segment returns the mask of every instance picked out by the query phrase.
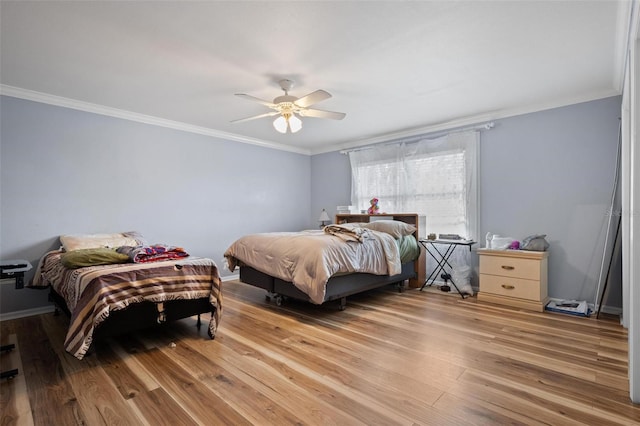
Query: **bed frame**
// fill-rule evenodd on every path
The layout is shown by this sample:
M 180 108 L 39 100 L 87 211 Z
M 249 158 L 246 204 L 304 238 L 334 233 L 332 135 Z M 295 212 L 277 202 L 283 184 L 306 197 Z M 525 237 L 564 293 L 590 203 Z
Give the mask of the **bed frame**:
M 214 313 L 208 297 L 196 299 L 184 300 L 173 300 L 160 303 L 145 301 L 131 305 L 122 310 L 112 311 L 107 319 L 98 325 L 93 335 L 94 340 L 128 333 L 197 315 L 196 327 L 200 330 L 201 324 L 200 313 Z M 55 304 L 55 310 L 54 315 L 59 315 L 59 310 L 63 311 L 67 316 L 72 317 L 64 299 L 50 286 L 49 300 Z
M 358 273 L 332 276 L 326 284 L 326 294 L 323 303 L 334 300 L 339 300 L 339 309 L 344 310 L 346 306 L 346 297 L 358 293 L 393 284 L 397 285 L 400 292 L 404 289 L 404 281 L 408 280 L 409 288 L 420 288 L 425 280 L 425 272 L 426 268 L 425 253 L 421 249 L 420 256 L 415 261 L 401 265 L 402 269 L 400 274 L 392 276 Z M 310 301 L 309 297 L 292 283 L 271 276 L 248 266 L 240 265 L 240 281 L 267 290 L 267 300 L 273 299 L 279 307 L 283 301 L 287 297 L 306 301 Z M 407 223 L 416 227 L 414 235 L 417 241 L 421 234 L 419 221 L 422 217 L 414 213 L 385 213 L 380 215 L 358 214 L 336 214 L 335 219 L 336 224 L 363 222 L 369 222 L 379 219 L 390 219 Z
M 403 291 L 405 280 L 413 279 L 416 275 L 413 261 L 402 265 L 401 273 L 393 276 L 358 273 L 333 276 L 328 281 L 326 285 L 326 294 L 323 303 L 328 301 L 339 300 L 339 309 L 343 311 L 346 307 L 346 297 L 355 294 L 393 284 L 397 286 L 399 291 Z M 292 283 L 271 276 L 248 266 L 240 266 L 240 281 L 267 290 L 267 300 L 273 299 L 279 307 L 287 297 L 305 301 L 310 301 L 309 297 Z

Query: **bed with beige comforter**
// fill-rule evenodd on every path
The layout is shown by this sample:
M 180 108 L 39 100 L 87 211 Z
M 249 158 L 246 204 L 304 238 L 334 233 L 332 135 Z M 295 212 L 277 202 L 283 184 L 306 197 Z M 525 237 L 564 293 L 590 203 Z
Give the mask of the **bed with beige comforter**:
M 289 283 L 308 296 L 309 301 L 320 304 L 326 301 L 327 284 L 332 277 L 363 273 L 378 276 L 397 277 L 402 280 L 402 260 L 399 241 L 387 233 L 362 228 L 350 225 L 330 225 L 321 230 L 314 230 L 298 232 L 282 232 L 253 234 L 244 236 L 235 241 L 224 254 L 229 270 L 233 272 L 238 267 L 248 266 L 267 275 Z M 419 254 L 419 248 L 411 257 L 412 262 Z

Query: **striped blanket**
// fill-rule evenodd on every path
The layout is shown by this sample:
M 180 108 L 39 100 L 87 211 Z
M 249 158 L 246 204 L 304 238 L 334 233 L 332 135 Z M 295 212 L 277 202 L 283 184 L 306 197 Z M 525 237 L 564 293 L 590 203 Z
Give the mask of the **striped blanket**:
M 75 269 L 64 268 L 60 260 L 62 251 L 54 251 L 46 254 L 40 261 L 30 287 L 47 287 L 51 285 L 57 293 L 63 297 L 71 314 L 70 324 L 64 343 L 65 349 L 77 358 L 82 359 L 91 345 L 94 331 L 99 324 L 108 319 L 110 312 L 123 309 L 132 304 L 145 301 L 156 302 L 163 302 L 172 300 L 208 298 L 213 312 L 208 329 L 209 337 L 214 338 L 221 317 L 222 305 L 221 282 L 216 263 L 210 259 L 190 256 L 181 259 L 147 263 L 132 263 L 94 266 Z

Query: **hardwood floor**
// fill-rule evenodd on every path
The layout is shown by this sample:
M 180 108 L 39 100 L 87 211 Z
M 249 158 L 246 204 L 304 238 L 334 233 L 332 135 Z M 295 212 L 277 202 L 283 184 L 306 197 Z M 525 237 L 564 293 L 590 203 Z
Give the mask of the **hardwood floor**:
M 169 326 L 97 342 L 90 355 L 80 361 L 65 352 L 62 346 L 68 320 L 63 316 L 43 315 L 1 322 L 1 342 L 17 341 L 19 352 L 2 355 L 2 368 L 19 363 L 20 375 L 1 384 L 2 425 L 19 424 L 52 425 L 173 424 L 323 424 L 357 424 L 492 425 L 496 424 L 599 425 L 640 425 L 640 408 L 629 401 L 627 373 L 627 333 L 614 318 L 596 320 L 559 314 L 528 312 L 430 292 L 407 290 L 400 295 L 392 287 L 349 298 L 346 311 L 338 311 L 336 303 L 319 306 L 288 300 L 280 307 L 266 300 L 262 290 L 232 281 L 224 283 L 224 311 L 216 340 L 207 339 L 205 327 L 196 331 L 195 318 L 182 320 Z

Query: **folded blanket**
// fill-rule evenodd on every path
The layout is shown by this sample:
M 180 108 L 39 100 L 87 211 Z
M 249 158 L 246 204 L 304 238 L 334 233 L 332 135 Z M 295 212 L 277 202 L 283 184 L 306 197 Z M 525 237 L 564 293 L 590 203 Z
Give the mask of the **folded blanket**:
M 324 227 L 324 232 L 328 234 L 336 236 L 346 241 L 362 242 L 366 239 L 370 238 L 369 230 L 354 224 L 344 224 L 340 225 L 336 224 L 332 224 Z
M 189 255 L 183 248 L 161 244 L 154 244 L 156 245 L 134 247 L 130 246 L 122 246 L 117 249 L 117 252 L 128 255 L 131 261 L 135 263 L 144 263 L 189 257 Z

